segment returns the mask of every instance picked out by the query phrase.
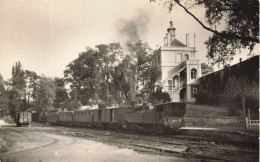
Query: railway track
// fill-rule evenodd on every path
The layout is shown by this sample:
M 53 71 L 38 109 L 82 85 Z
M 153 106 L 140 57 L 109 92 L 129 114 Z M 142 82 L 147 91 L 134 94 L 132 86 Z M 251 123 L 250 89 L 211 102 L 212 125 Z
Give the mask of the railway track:
M 177 139 L 173 137 L 167 136 L 163 137 L 157 136 L 151 136 L 139 135 L 124 133 L 120 133 L 112 131 L 100 130 L 81 128 L 60 127 L 56 127 L 55 131 L 61 134 L 85 138 L 96 141 L 116 145 L 122 147 L 127 147 L 133 149 L 137 151 L 168 155 L 172 155 L 199 160 L 206 161 L 238 161 L 239 155 L 252 154 L 258 154 L 258 151 L 242 148 L 235 147 L 227 145 L 221 145 L 210 142 L 192 141 L 188 140 L 185 138 L 182 139 L 179 135 Z

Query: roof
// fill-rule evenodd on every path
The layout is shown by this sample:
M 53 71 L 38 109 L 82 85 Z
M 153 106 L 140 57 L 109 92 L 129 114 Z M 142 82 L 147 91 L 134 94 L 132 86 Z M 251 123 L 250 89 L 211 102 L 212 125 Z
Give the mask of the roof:
M 179 66 L 175 67 L 168 71 L 168 77 L 162 81 L 164 82 L 168 81 L 171 77 L 174 77 L 177 73 L 182 71 L 182 70 L 186 68 L 186 67 L 185 63 L 184 65 L 182 64 Z
M 49 112 L 57 112 L 59 110 L 55 109 L 51 109 L 53 110 L 49 110 Z
M 98 105 L 91 105 L 93 106 L 89 105 L 82 105 L 80 108 L 80 110 L 84 110 L 97 109 L 98 107 Z
M 171 42 L 171 46 L 175 46 L 186 47 L 186 45 L 179 41 L 180 40 L 175 39 Z
M 29 112 L 39 112 L 35 109 L 37 108 L 32 107 L 30 108 L 29 108 L 26 110 L 24 111 Z

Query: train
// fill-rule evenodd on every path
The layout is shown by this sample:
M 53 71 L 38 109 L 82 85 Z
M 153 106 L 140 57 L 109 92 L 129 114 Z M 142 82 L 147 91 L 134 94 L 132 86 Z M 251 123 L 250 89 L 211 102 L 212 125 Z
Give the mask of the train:
M 53 111 L 48 113 L 48 124 L 55 125 L 88 126 L 104 128 L 111 128 L 132 130 L 136 130 L 144 132 L 175 132 L 179 130 L 179 128 L 183 126 L 184 122 L 184 115 L 186 111 L 186 104 L 184 103 L 171 102 L 150 106 L 128 107 L 117 107 L 119 108 L 111 107 L 101 107 L 94 109 L 57 112 Z

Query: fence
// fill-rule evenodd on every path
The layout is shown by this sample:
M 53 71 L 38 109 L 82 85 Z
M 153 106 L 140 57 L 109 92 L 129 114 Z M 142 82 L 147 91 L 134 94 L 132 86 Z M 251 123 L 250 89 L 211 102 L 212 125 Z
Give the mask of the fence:
M 259 120 L 248 120 L 248 118 L 246 118 L 246 126 L 247 130 L 253 132 L 258 133 L 259 131 Z

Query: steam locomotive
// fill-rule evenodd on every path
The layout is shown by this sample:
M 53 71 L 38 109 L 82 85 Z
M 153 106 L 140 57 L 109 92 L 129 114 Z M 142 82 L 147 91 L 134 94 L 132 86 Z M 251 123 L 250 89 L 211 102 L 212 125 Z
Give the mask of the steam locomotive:
M 133 107 L 123 107 L 119 108 L 109 107 L 101 107 L 96 109 L 86 110 L 81 110 L 61 112 L 49 112 L 48 117 L 48 123 L 55 125 L 69 125 L 92 126 L 104 128 L 113 128 L 122 129 L 135 130 L 147 132 L 155 132 L 176 131 L 183 126 L 184 119 L 183 118 L 186 111 L 186 105 L 183 103 L 177 103 L 171 102 L 169 103 L 158 104 L 151 107 L 147 106 Z

